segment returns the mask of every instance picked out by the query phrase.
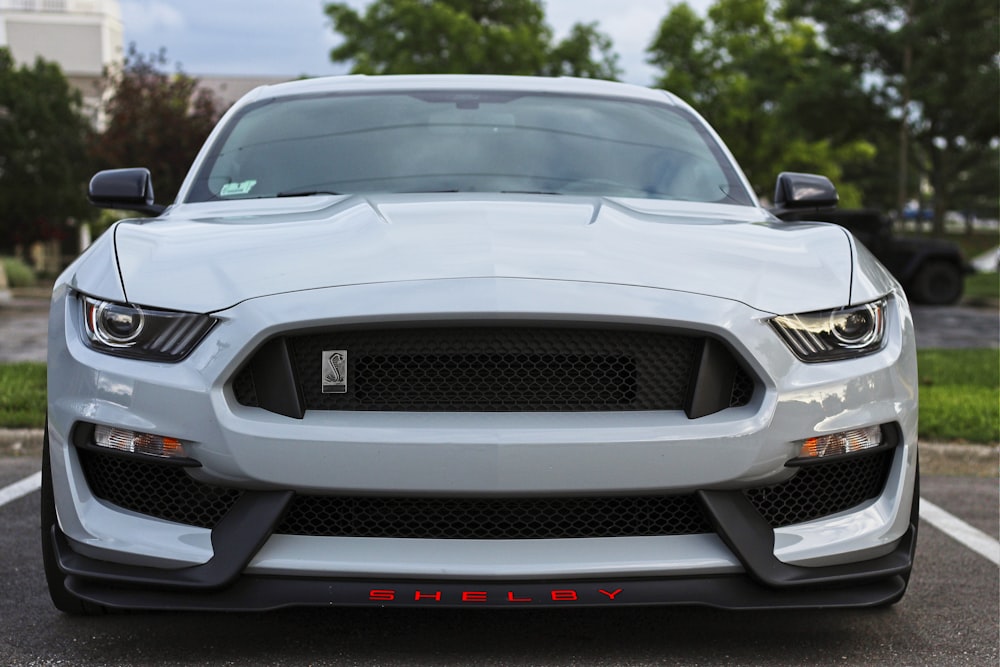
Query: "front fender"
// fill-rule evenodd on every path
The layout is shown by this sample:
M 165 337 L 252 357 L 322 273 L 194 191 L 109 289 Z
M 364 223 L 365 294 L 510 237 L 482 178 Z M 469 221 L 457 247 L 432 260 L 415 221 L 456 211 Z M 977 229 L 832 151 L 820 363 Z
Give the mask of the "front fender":
M 903 290 L 899 282 L 879 260 L 862 244 L 854 237 L 848 233 L 851 242 L 854 261 L 852 271 L 850 305 L 857 305 L 871 301 L 893 292 L 904 299 Z
M 123 285 L 119 270 L 114 240 L 119 221 L 103 234 L 59 276 L 54 285 L 54 290 L 69 288 L 97 298 L 120 302 L 126 301 Z

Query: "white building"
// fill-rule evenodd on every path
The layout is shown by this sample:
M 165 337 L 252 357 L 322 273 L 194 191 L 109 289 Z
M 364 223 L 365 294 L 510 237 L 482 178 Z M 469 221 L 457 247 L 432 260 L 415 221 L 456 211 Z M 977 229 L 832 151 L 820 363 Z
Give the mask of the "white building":
M 210 91 L 219 107 L 220 111 L 224 111 L 245 94 L 259 86 L 276 84 L 294 79 L 294 77 L 213 75 L 207 75 L 193 74 L 194 78 L 198 79 L 200 88 Z
M 38 56 L 58 64 L 69 81 L 84 97 L 85 108 L 96 124 L 100 98 L 105 91 L 100 90 L 104 68 L 120 65 L 124 56 L 121 14 L 118 0 L 0 0 L 0 46 L 8 47 L 16 63 L 31 66 Z

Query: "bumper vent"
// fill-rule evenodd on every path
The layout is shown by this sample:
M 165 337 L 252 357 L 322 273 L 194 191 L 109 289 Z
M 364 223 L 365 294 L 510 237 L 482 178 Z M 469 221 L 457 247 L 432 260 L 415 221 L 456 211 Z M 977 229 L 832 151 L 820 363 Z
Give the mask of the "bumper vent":
M 884 487 L 893 456 L 893 450 L 889 449 L 872 455 L 858 455 L 844 460 L 811 465 L 803 468 L 792 478 L 780 484 L 748 490 L 744 493 L 769 524 L 774 528 L 810 521 L 851 508 L 879 495 Z
M 695 534 L 713 532 L 694 494 L 673 496 L 627 496 L 527 498 L 408 498 L 382 497 L 296 496 L 276 533 L 321 536 L 390 537 L 436 539 L 541 539 Z M 188 475 L 184 468 L 78 449 L 86 479 L 95 496 L 120 507 L 154 517 L 206 528 L 213 528 L 242 494 L 240 490 L 201 483 Z M 773 528 L 798 523 L 845 511 L 878 496 L 884 487 L 893 459 L 893 449 L 875 454 L 801 468 L 792 479 L 777 485 L 745 490 L 746 496 Z
M 677 496 L 496 499 L 387 498 L 296 496 L 285 520 L 275 531 L 280 534 L 320 536 L 332 534 L 352 537 L 448 539 L 546 539 L 667 535 L 682 535 L 713 532 L 694 496 Z
M 187 474 L 182 467 L 138 460 L 89 450 L 77 449 L 88 485 L 95 496 L 120 507 L 142 514 L 179 523 L 211 529 L 226 514 L 242 493 L 239 489 L 199 483 Z
M 650 410 L 686 410 L 691 418 L 750 403 L 755 383 L 722 344 L 702 337 L 652 331 L 558 327 L 484 327 L 470 327 L 351 330 L 287 336 L 268 342 L 232 381 L 238 403 L 300 418 L 306 410 L 445 412 L 564 412 Z M 345 393 L 323 393 L 323 353 L 333 349 L 347 352 Z

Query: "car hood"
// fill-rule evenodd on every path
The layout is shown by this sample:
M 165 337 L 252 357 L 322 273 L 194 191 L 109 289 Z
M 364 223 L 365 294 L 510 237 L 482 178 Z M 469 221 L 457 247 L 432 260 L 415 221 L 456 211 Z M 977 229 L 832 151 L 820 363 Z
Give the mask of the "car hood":
M 852 254 L 851 240 L 840 228 L 827 224 L 775 222 L 766 212 L 752 207 L 653 201 L 535 195 L 440 195 L 331 196 L 177 205 L 156 220 L 124 222 L 115 227 L 114 239 L 125 295 L 132 303 L 197 312 L 214 312 L 255 297 L 318 288 L 401 281 L 483 278 L 510 278 L 609 283 L 688 292 L 739 301 L 764 312 L 783 313 L 846 305 L 850 298 Z

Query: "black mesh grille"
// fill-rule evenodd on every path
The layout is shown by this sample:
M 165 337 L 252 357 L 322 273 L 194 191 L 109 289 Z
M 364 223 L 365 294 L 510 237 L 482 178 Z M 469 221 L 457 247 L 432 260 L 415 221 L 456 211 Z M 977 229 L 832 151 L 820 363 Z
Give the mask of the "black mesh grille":
M 200 483 L 188 475 L 184 468 L 77 449 L 89 487 L 95 496 L 118 506 L 143 514 L 180 523 L 207 528 L 214 527 L 241 495 L 241 490 Z
M 681 410 L 685 407 L 703 339 L 696 336 L 636 330 L 489 326 L 485 327 L 407 328 L 381 330 L 347 330 L 286 337 L 294 372 L 305 410 L 552 412 L 628 410 Z M 347 392 L 322 393 L 323 351 L 347 351 Z M 233 381 L 234 392 L 241 405 L 258 406 L 253 377 L 249 364 Z M 753 392 L 754 381 L 740 368 L 733 384 L 730 406 L 722 405 L 718 409 L 748 404 Z
M 754 385 L 753 379 L 742 369 L 738 369 L 733 386 L 729 407 L 735 407 L 748 405 L 753 395 Z
M 849 509 L 878 496 L 884 487 L 891 467 L 894 450 L 887 450 L 877 454 L 855 457 L 836 462 L 810 465 L 799 470 L 797 474 L 789 480 L 780 484 L 746 490 L 746 496 L 771 526 L 775 528 L 809 521 Z
M 307 409 L 348 410 L 461 411 L 528 411 L 638 409 L 680 409 L 684 402 L 696 352 L 696 341 L 690 338 L 618 332 L 622 340 L 615 340 L 608 332 L 568 329 L 501 328 L 479 329 L 437 329 L 367 331 L 291 338 L 291 348 Z M 320 362 L 323 350 L 348 349 L 348 394 L 321 394 Z
M 283 534 L 442 539 L 541 539 L 695 534 L 712 532 L 694 496 L 665 496 L 568 498 L 472 499 L 336 497 L 297 496 L 286 518 L 276 532 Z
M 693 495 L 664 496 L 515 498 L 418 498 L 313 496 L 297 495 L 276 532 L 293 535 L 459 539 L 539 539 L 697 534 L 712 531 Z M 129 510 L 185 524 L 213 528 L 242 494 L 239 490 L 200 483 L 188 475 L 183 468 L 80 450 L 85 476 L 95 496 Z M 879 495 L 890 472 L 893 451 L 806 467 L 785 483 L 745 490 L 744 494 L 773 528 L 802 522 L 845 511 Z
M 233 390 L 238 399 L 241 404 L 250 406 L 259 407 L 260 404 L 258 399 L 252 373 L 245 371 L 240 373 L 234 378 L 233 385 Z

